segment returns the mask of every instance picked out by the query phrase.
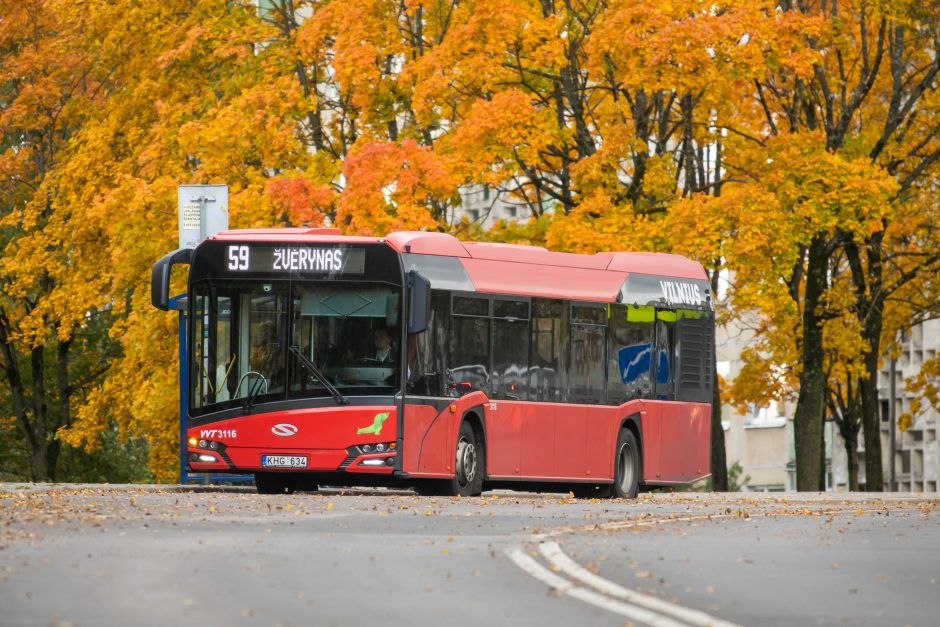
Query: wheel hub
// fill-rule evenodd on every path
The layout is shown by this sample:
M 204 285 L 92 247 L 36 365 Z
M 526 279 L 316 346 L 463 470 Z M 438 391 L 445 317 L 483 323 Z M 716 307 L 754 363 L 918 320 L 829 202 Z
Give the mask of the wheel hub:
M 461 486 L 465 486 L 471 483 L 475 477 L 476 471 L 476 454 L 475 447 L 471 441 L 464 437 L 460 439 L 457 446 L 456 463 L 456 477 L 458 482 Z

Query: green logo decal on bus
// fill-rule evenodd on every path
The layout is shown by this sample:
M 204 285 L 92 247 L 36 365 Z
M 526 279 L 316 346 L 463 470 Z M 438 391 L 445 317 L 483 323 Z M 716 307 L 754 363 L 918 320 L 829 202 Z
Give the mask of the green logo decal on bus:
M 383 412 L 375 415 L 373 424 L 358 429 L 356 434 L 371 434 L 380 435 L 383 423 L 390 414 L 387 412 Z

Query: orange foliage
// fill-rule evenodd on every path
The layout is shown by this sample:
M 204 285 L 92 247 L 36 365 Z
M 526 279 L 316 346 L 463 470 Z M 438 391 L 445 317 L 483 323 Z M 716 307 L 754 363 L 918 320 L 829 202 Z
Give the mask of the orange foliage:
M 344 173 L 347 183 L 336 209 L 336 224 L 348 234 L 379 235 L 396 230 L 434 229 L 437 225 L 427 210 L 429 199 L 450 197 L 456 194 L 456 182 L 441 164 L 439 158 L 430 148 L 418 145 L 413 139 L 398 143 L 367 141 L 356 144 L 345 163 Z
M 282 217 L 279 221 L 295 226 L 309 226 L 314 227 L 323 225 L 326 214 L 331 212 L 335 201 L 333 192 L 329 186 L 325 185 L 314 186 L 309 180 L 303 177 L 269 179 L 265 186 L 265 194 L 270 200 L 275 210 L 280 213 Z

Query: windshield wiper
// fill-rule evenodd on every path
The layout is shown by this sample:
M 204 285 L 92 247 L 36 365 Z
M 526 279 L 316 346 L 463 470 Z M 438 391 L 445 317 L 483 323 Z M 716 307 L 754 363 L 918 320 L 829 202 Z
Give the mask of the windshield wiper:
M 326 377 L 317 367 L 317 366 L 304 355 L 299 346 L 293 345 L 289 349 L 309 371 L 317 377 L 334 398 L 339 405 L 348 405 L 349 401 L 328 381 Z
M 267 381 L 263 376 L 258 373 L 257 372 L 259 379 L 255 380 L 254 385 L 249 384 L 249 394 L 243 405 L 243 411 L 245 415 L 249 414 L 257 397 L 260 393 L 263 387 L 265 392 L 267 392 Z

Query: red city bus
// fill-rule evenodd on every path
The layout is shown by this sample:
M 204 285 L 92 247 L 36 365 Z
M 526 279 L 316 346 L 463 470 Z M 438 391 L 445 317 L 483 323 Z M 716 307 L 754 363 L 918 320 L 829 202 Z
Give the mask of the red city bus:
M 153 266 L 153 304 L 167 310 L 170 268 L 175 264 L 189 264 L 186 412 L 187 460 L 189 471 L 253 473 L 261 494 L 315 489 L 319 485 L 402 485 L 428 494 L 477 495 L 486 487 L 543 487 L 551 483 L 586 494 L 634 497 L 639 487 L 689 483 L 709 475 L 711 405 L 714 367 L 714 315 L 706 274 L 698 263 L 676 255 L 640 253 L 565 254 L 529 246 L 465 242 L 441 233 L 397 232 L 383 238 L 341 236 L 336 229 L 229 230 L 203 240 L 196 248 L 174 251 Z

